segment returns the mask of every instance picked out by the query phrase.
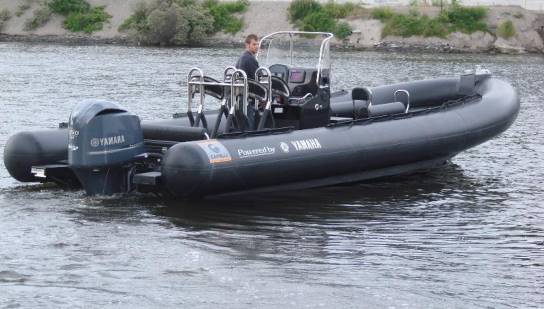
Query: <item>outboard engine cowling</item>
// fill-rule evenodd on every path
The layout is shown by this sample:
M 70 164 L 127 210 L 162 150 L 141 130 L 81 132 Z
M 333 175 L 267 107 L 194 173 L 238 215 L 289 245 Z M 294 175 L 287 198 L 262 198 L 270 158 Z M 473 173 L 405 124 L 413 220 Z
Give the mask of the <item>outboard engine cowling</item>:
M 131 191 L 131 178 L 135 157 L 144 152 L 143 134 L 140 125 L 140 120 L 137 116 L 130 113 L 115 103 L 106 101 L 89 100 L 79 103 L 70 114 L 69 127 L 68 163 L 88 194 L 93 195 L 98 194 L 109 195 Z

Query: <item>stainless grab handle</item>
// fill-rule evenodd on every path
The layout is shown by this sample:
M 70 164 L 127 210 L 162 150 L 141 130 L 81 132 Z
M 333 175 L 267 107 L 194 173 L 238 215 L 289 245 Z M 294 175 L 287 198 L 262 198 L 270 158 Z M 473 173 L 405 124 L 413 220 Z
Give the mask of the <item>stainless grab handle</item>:
M 405 113 L 408 113 L 410 106 L 410 93 L 406 90 L 402 89 L 398 89 L 400 90 L 395 91 L 394 95 L 394 99 L 397 103 L 399 100 L 397 99 L 398 93 L 404 93 L 406 96 L 407 100 L 406 104 Z

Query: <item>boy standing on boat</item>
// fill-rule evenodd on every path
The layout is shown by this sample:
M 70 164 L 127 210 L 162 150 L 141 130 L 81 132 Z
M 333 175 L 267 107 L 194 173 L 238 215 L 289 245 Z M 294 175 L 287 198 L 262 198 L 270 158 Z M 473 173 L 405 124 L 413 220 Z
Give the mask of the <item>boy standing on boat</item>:
M 242 54 L 238 60 L 236 64 L 236 68 L 243 70 L 246 74 L 248 79 L 254 79 L 256 71 L 259 67 L 258 61 L 256 60 L 255 56 L 258 50 L 258 39 L 257 35 L 253 34 L 249 34 L 245 39 L 245 50 Z M 251 129 L 253 129 L 254 124 L 255 112 L 255 107 L 254 109 L 255 102 L 249 101 L 247 111 L 247 115 Z

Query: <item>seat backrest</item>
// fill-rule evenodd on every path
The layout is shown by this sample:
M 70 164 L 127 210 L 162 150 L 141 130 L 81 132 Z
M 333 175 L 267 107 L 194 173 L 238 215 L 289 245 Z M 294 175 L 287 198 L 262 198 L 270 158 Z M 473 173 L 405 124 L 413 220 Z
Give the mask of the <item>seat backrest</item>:
M 400 102 L 391 102 L 389 103 L 385 103 L 376 105 L 372 105 L 368 106 L 368 113 L 370 117 L 374 117 L 388 115 L 402 114 L 405 113 L 405 107 L 404 103 Z
M 224 90 L 222 86 L 218 85 L 204 85 L 204 93 L 220 100 L 223 99 L 224 95 Z M 208 76 L 204 76 L 204 82 L 209 83 L 215 83 L 219 84 L 219 81 L 215 80 L 215 79 Z M 199 93 L 199 89 L 200 89 L 199 85 L 194 85 L 193 96 L 194 94 Z M 200 77 L 196 76 L 190 80 L 196 82 L 200 81 Z
M 357 88 L 353 88 L 352 93 L 352 100 L 360 100 L 369 101 L 371 98 L 371 94 L 369 90 L 369 89 L 363 87 L 359 87 Z
M 259 101 L 266 101 L 267 97 L 267 90 L 263 85 L 252 79 L 247 79 L 248 85 L 248 97 L 253 98 Z
M 272 76 L 271 78 L 272 84 L 272 89 L 273 95 L 278 95 L 286 98 L 290 97 L 290 90 L 288 84 L 282 79 L 276 76 Z

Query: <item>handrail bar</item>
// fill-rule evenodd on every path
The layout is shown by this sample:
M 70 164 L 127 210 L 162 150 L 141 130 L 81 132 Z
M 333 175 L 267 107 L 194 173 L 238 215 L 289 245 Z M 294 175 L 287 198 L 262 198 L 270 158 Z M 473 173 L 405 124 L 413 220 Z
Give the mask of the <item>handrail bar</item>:
M 237 68 L 233 66 L 227 66 L 224 71 L 223 77 L 223 81 L 226 82 L 231 79 L 228 79 L 232 76 L 233 72 L 237 70 Z
M 405 109 L 405 113 L 408 113 L 410 106 L 410 94 L 407 90 L 401 89 L 394 91 L 394 100 L 398 102 L 399 100 L 397 98 L 398 93 L 404 93 L 406 95 L 407 99 L 406 107 Z
M 255 75 L 255 79 L 257 82 L 265 87 L 267 91 L 266 97 L 267 103 L 271 103 L 272 99 L 272 75 L 269 69 L 265 67 L 260 67 L 256 70 Z M 262 78 L 266 78 L 266 79 L 263 83 Z M 264 71 L 265 75 L 261 75 Z
M 236 109 L 240 109 L 239 107 L 240 103 L 236 101 L 236 96 L 234 92 L 235 88 L 237 88 L 237 84 L 234 82 L 239 78 L 243 79 L 242 100 L 242 108 L 243 114 L 247 116 L 247 106 L 248 90 L 248 86 L 247 77 L 246 73 L 242 70 L 237 69 L 233 73 L 231 79 L 231 113 L 234 114 Z
M 188 112 L 192 112 L 192 104 L 193 90 L 191 86 L 191 85 L 195 85 L 194 84 L 191 80 L 195 77 L 200 77 L 200 83 L 204 83 L 204 76 L 203 71 L 199 68 L 194 68 L 189 71 L 187 78 L 188 90 Z M 203 105 L 204 97 L 204 85 L 201 85 L 199 90 L 200 94 L 200 102 L 199 106 Z M 193 75 L 194 72 L 198 72 L 199 75 Z

